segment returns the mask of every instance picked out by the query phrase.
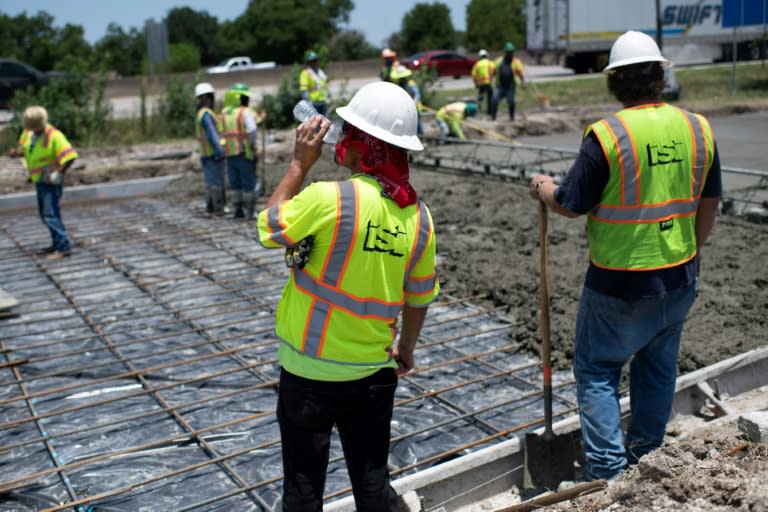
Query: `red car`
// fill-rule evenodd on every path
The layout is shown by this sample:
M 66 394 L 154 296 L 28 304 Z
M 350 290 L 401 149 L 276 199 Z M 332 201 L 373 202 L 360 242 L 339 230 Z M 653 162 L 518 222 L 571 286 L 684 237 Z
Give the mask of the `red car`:
M 418 53 L 403 59 L 399 62 L 414 72 L 425 66 L 429 69 L 433 69 L 437 71 L 438 76 L 451 76 L 458 78 L 471 75 L 471 70 L 477 59 L 469 58 L 449 50 L 433 50 Z

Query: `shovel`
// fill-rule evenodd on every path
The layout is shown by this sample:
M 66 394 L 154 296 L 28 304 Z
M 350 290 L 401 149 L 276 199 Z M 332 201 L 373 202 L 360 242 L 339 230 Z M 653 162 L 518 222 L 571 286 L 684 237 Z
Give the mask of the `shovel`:
M 545 418 L 545 429 L 542 434 L 526 433 L 524 456 L 525 461 L 524 482 L 525 487 L 544 487 L 550 489 L 556 489 L 560 482 L 574 479 L 575 446 L 571 435 L 555 435 L 552 429 L 552 405 L 550 328 L 547 259 L 547 207 L 543 201 L 539 201 L 540 264 L 541 330 L 542 343 L 541 354 L 543 369 L 543 383 Z

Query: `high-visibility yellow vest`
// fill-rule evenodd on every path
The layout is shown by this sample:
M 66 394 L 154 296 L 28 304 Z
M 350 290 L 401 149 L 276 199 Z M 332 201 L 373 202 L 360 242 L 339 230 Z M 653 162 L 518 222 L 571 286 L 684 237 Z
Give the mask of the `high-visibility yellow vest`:
M 249 142 L 245 119 L 245 115 L 250 109 L 246 105 L 233 108 L 229 107 L 223 109 L 221 117 L 223 122 L 224 149 L 227 156 L 235 156 L 243 154 L 248 159 L 254 159 L 253 150 Z
M 43 134 L 39 135 L 32 146 L 34 132 L 27 129 L 23 130 L 18 141 L 19 145 L 23 147 L 25 159 L 30 180 L 35 183 L 39 182 L 43 174 L 52 172 L 68 161 L 78 158 L 78 154 L 61 131 L 48 124 Z
M 591 260 L 596 266 L 614 270 L 649 270 L 673 267 L 692 259 L 696 253 L 695 221 L 699 201 L 714 155 L 714 140 L 712 131 L 707 119 L 662 102 L 625 109 L 588 127 L 585 133 L 594 132 L 600 143 L 610 167 L 610 174 L 599 203 L 588 215 L 587 229 Z
M 208 157 L 214 155 L 214 149 L 209 142 L 202 124 L 202 120 L 205 113 L 210 114 L 214 120 L 217 132 L 217 136 L 221 136 L 223 129 L 221 120 L 211 108 L 204 107 L 199 109 L 196 115 L 196 134 L 199 145 L 199 152 L 201 156 Z
M 490 85 L 497 65 L 492 61 L 486 57 L 477 61 L 473 66 L 471 71 L 471 75 L 475 84 L 478 85 Z
M 316 102 L 327 101 L 329 96 L 328 91 L 328 80 L 326 75 L 320 68 L 316 71 L 310 67 L 306 67 L 300 72 L 299 79 L 299 88 L 300 92 L 308 92 L 309 102 Z
M 434 229 L 428 208 L 423 202 L 400 209 L 392 200 L 382 198 L 382 188 L 372 176 L 355 175 L 346 182 L 315 182 L 292 199 L 260 212 L 258 219 L 259 240 L 266 248 L 289 247 L 299 243 L 292 237 L 314 235 L 314 244 L 307 265 L 302 269 L 293 269 L 284 289 L 277 313 L 276 333 L 281 340 L 307 357 L 341 365 L 384 366 L 392 360 L 393 343 L 397 336 L 398 316 L 404 303 L 417 307 L 428 305 L 438 293 L 439 287 L 434 267 L 435 250 Z

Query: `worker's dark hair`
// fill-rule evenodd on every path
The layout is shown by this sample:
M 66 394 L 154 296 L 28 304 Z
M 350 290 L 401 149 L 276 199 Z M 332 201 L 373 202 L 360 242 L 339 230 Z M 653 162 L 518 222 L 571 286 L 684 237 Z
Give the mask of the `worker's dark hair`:
M 250 98 L 248 95 L 242 94 L 240 96 L 240 105 L 243 106 L 249 106 Z
M 660 62 L 647 62 L 615 68 L 608 76 L 607 85 L 610 92 L 622 103 L 630 101 L 650 99 L 658 99 L 665 86 L 665 79 L 663 70 Z

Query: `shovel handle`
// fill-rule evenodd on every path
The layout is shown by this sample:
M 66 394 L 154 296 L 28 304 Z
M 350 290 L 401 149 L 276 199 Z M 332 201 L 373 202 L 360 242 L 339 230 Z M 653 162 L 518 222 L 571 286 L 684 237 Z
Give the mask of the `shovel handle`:
M 539 205 L 540 265 L 540 302 L 541 316 L 540 327 L 542 344 L 541 351 L 543 370 L 543 376 L 545 419 L 545 431 L 547 435 L 552 433 L 552 399 L 551 376 L 551 354 L 549 300 L 548 283 L 548 258 L 547 254 L 548 230 L 548 213 L 546 204 L 539 199 Z

